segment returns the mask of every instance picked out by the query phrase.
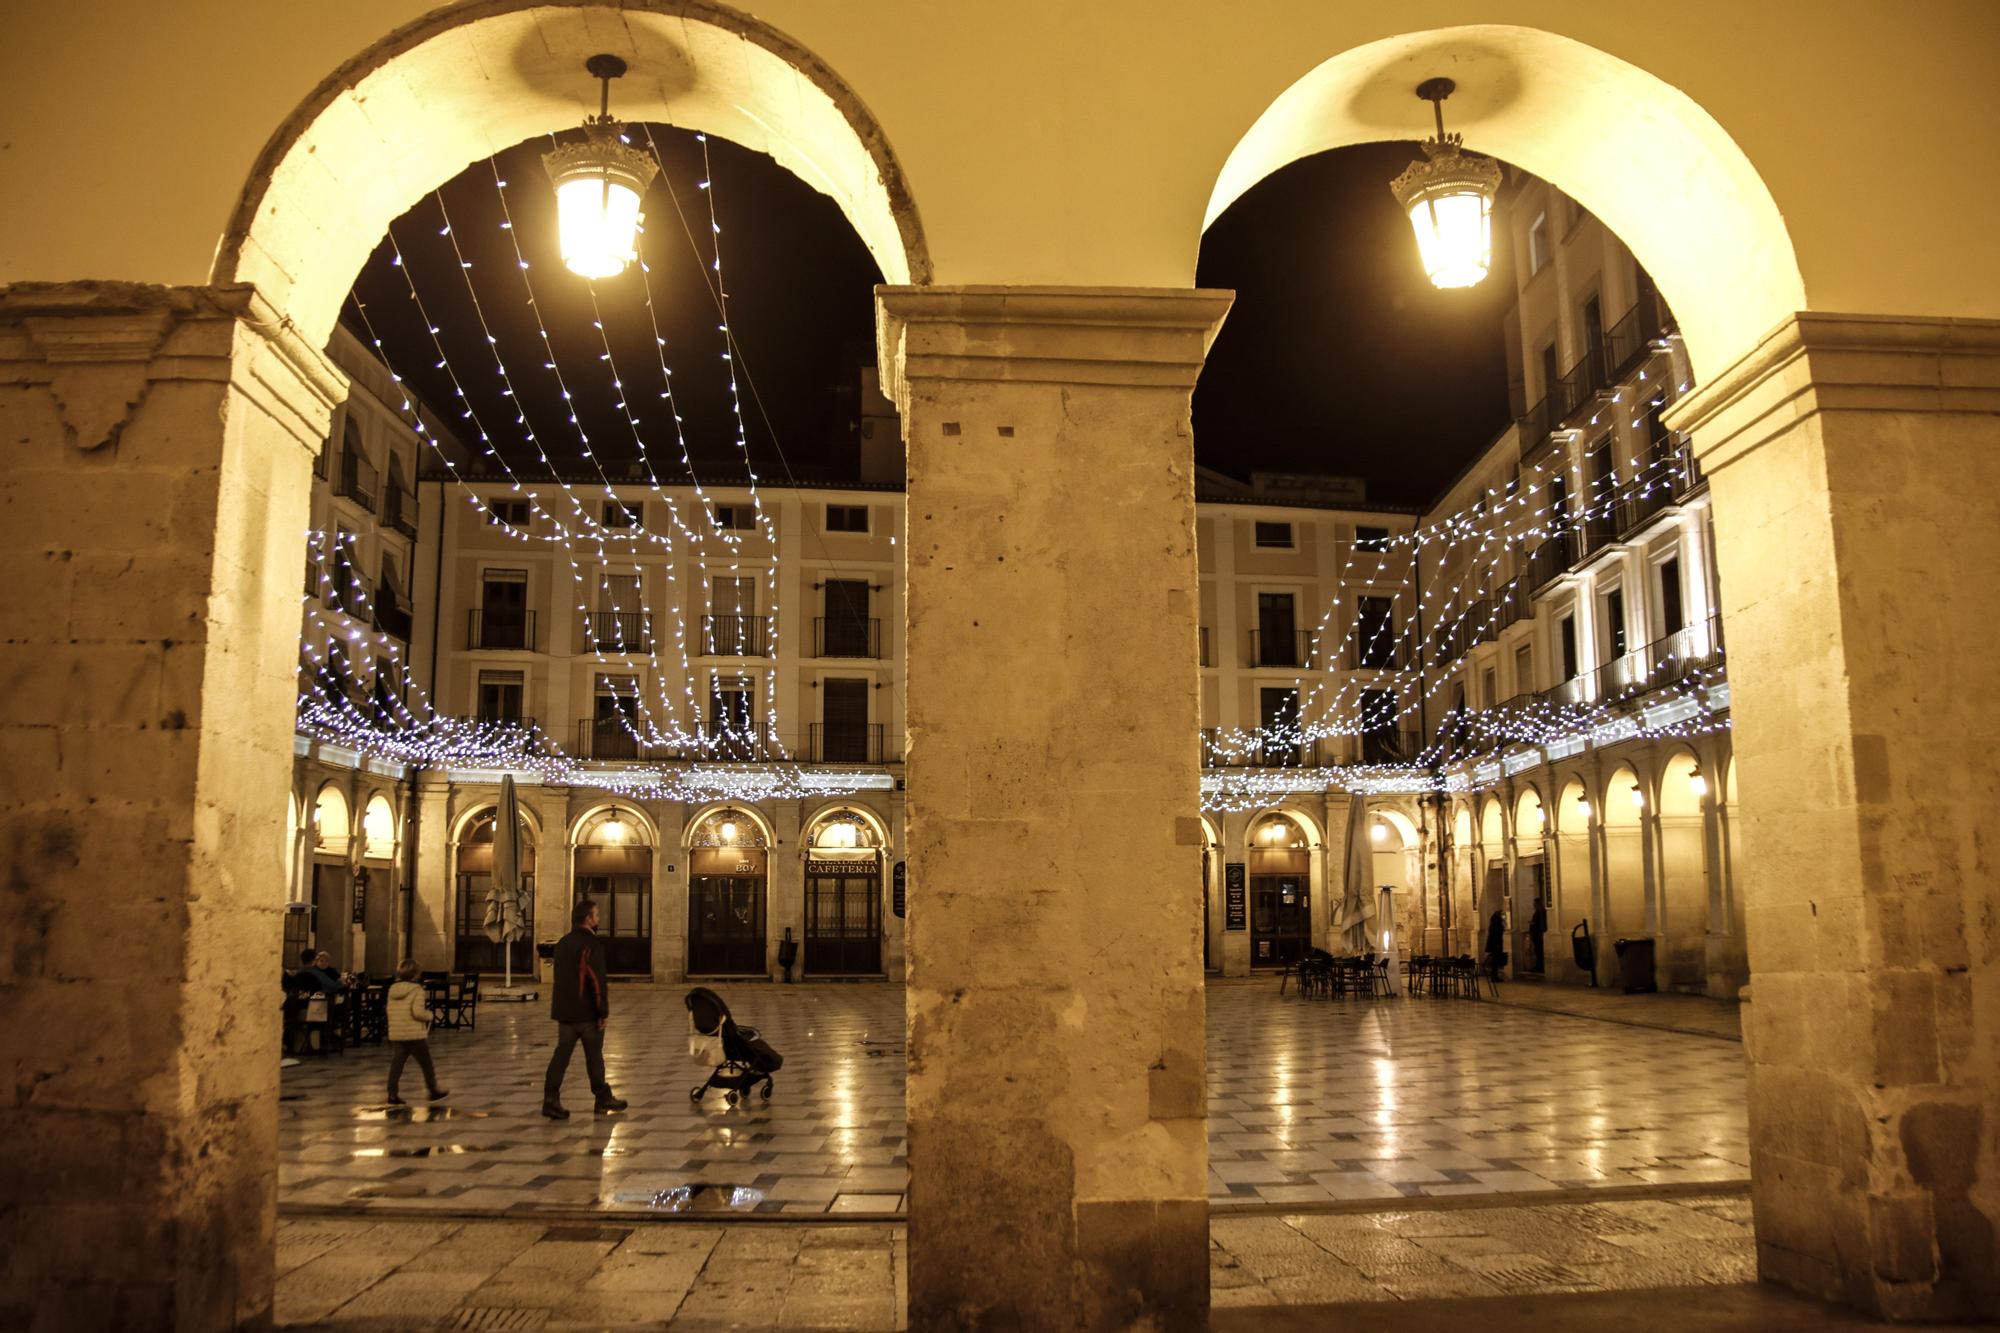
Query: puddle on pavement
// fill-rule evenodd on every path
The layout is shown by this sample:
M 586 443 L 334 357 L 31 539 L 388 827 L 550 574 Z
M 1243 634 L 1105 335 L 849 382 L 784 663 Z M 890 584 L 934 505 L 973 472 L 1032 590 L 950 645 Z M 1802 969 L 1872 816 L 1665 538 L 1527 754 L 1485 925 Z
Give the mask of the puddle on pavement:
M 677 1213 L 753 1211 L 765 1197 L 764 1191 L 741 1185 L 695 1182 L 659 1190 L 620 1190 L 611 1195 L 610 1202 L 615 1205 L 644 1207 L 656 1211 Z
M 430 1123 L 455 1119 L 488 1119 L 489 1112 L 442 1106 L 400 1106 L 377 1105 L 354 1107 L 354 1119 L 365 1121 L 406 1121 L 410 1123 Z
M 415 1158 L 437 1156 L 449 1156 L 473 1153 L 508 1151 L 514 1145 L 503 1143 L 486 1145 L 460 1144 L 453 1143 L 415 1146 L 382 1148 L 362 1148 L 354 1150 L 352 1156 L 358 1158 Z

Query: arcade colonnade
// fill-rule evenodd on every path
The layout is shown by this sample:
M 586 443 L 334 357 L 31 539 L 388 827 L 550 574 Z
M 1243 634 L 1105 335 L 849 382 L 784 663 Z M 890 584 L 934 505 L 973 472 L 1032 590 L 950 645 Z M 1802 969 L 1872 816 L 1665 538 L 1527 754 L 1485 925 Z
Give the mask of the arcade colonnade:
M 1268 172 L 1312 151 L 1424 132 L 1416 81 L 1451 74 L 1454 130 L 1562 188 L 1628 242 L 1679 317 L 1700 387 L 1674 410 L 1711 481 L 1731 664 L 1752 998 L 1747 1020 L 1757 1237 L 1765 1277 L 1910 1318 L 1994 1308 L 2000 1211 L 2000 1001 L 1991 855 L 2000 713 L 1993 580 L 1952 576 L 2000 558 L 2000 252 L 1989 243 L 2000 180 L 1963 168 L 1960 145 L 2000 133 L 1985 64 L 2000 18 L 1974 0 L 1893 10 L 1856 0 L 1795 12 L 1694 0 L 1668 22 L 1577 0 L 1537 0 L 1519 27 L 1477 26 L 1473 0 L 1441 0 L 1410 33 L 1393 7 L 1273 0 L 1249 21 L 1232 6 L 838 6 L 771 0 L 756 19 L 703 0 L 286 7 L 224 2 L 197 15 L 126 2 L 19 14 L 0 66 L 0 196 L 0 507 L 8 953 L 0 1037 L 10 1069 L 6 1303 L 107 1326 L 215 1328 L 267 1318 L 272 1294 L 277 1027 L 264 965 L 281 911 L 298 589 L 311 464 L 345 384 L 322 352 L 346 286 L 389 219 L 469 162 L 591 110 L 581 59 L 605 49 L 631 61 L 620 113 L 706 129 L 770 153 L 839 201 L 890 280 L 877 299 L 880 367 L 908 439 L 909 861 L 910 1318 L 913 1326 L 1198 1324 L 1207 1303 L 1202 1003 L 1197 898 L 1154 891 L 1199 876 L 1195 554 L 1188 396 L 1230 296 L 1190 288 L 1203 221 Z M 1146 709 L 1106 714 L 1102 664 L 1072 651 L 1066 626 L 1124 646 L 1117 691 Z M 1132 852 L 1108 867 L 1085 850 L 1114 826 Z

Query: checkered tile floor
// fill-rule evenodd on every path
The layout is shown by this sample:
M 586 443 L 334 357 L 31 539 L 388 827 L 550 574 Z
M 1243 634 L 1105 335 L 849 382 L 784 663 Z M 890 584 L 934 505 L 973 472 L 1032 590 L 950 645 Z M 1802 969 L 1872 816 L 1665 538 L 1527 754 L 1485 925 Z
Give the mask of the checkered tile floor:
M 593 1116 L 580 1053 L 569 1070 L 567 1123 L 540 1118 L 540 1082 L 552 1041 L 545 1003 L 482 1006 L 476 1030 L 435 1034 L 431 1044 L 449 1099 L 428 1107 L 417 1070 L 405 1069 L 404 1109 L 384 1106 L 387 1052 L 376 1046 L 307 1061 L 283 1072 L 280 1192 L 286 1205 L 524 1212 L 582 1208 L 612 1212 L 900 1214 L 906 1182 L 901 989 L 887 986 L 738 986 L 725 992 L 739 1020 L 759 1027 L 785 1058 L 774 1098 L 729 1108 L 713 1090 L 696 1106 L 687 1093 L 706 1076 L 686 1055 L 683 987 L 619 986 L 605 1048 L 610 1081 L 630 1110 Z M 1742 1048 L 1730 1042 L 1464 1000 L 1298 1001 L 1262 977 L 1209 988 L 1210 1196 L 1216 1208 L 1738 1180 L 1748 1177 Z

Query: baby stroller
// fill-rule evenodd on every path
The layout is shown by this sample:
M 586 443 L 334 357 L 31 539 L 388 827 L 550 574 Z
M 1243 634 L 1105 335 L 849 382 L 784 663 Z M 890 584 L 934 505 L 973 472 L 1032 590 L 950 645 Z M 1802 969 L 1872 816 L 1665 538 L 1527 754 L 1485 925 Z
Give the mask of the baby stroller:
M 708 988 L 697 987 L 689 991 L 683 1000 L 690 1014 L 690 1055 L 703 1062 L 717 1061 L 706 1082 L 690 1089 L 690 1099 L 699 1104 L 709 1087 L 725 1089 L 725 1102 L 732 1107 L 761 1085 L 761 1097 L 768 1102 L 774 1086 L 771 1076 L 782 1067 L 782 1056 L 760 1037 L 756 1028 L 736 1024 L 722 998 Z

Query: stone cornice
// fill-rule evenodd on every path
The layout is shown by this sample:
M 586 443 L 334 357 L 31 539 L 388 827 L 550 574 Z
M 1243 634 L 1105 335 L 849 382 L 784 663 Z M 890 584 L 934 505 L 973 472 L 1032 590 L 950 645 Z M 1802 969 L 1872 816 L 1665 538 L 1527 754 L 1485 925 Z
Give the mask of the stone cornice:
M 2000 321 L 1917 318 L 1801 312 L 1778 326 L 1718 378 L 1683 397 L 1665 414 L 1670 427 L 1693 435 L 1702 467 L 1713 472 L 1822 411 L 2000 414 Z
M 252 286 L 173 287 L 117 282 L 19 283 L 0 288 L 0 382 L 46 384 L 78 448 L 90 450 L 113 442 L 152 384 L 164 380 L 222 381 L 236 375 L 236 385 L 308 447 L 316 449 L 326 434 L 333 406 L 344 399 L 348 380 L 320 350 L 310 347 Z M 254 335 L 254 343 L 238 345 L 241 334 Z
M 1211 342 L 1233 300 L 1233 292 L 1196 289 L 981 286 L 919 287 L 877 287 L 878 356 L 885 394 L 907 412 L 910 384 L 923 379 L 1138 387 L 1191 391 Z

